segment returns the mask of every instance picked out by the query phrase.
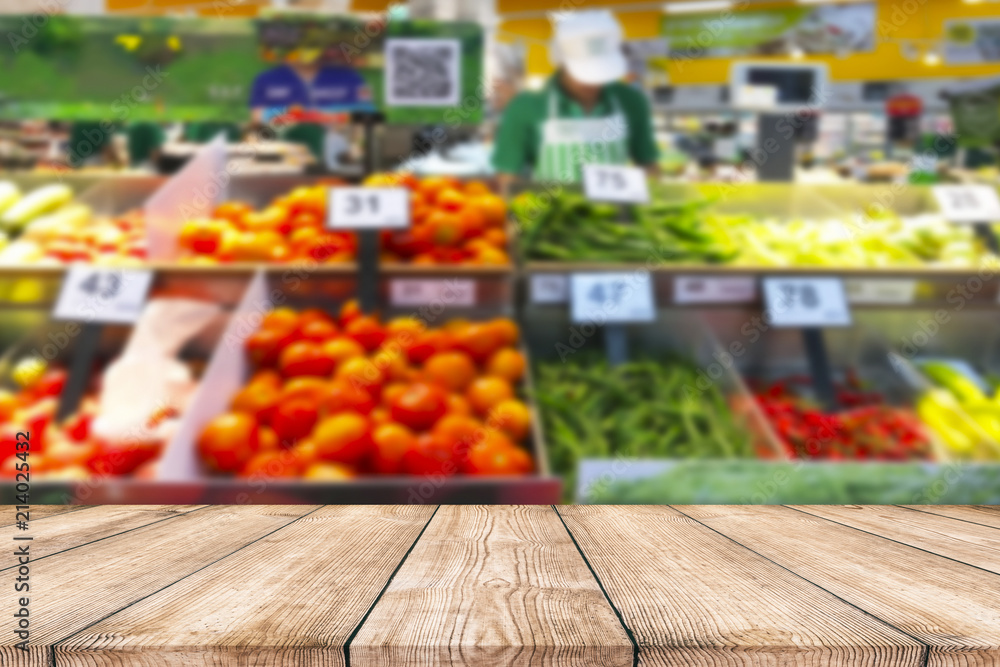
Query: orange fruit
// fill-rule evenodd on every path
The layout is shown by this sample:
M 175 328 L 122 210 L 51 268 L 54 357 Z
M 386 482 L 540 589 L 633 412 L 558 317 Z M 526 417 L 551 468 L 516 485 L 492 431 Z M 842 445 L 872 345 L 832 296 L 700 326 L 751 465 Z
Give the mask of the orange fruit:
M 485 367 L 487 374 L 503 378 L 512 383 L 518 382 L 523 376 L 526 364 L 524 357 L 520 352 L 512 348 L 506 347 L 495 352 L 488 360 Z
M 447 188 L 438 192 L 434 202 L 436 206 L 447 211 L 453 212 L 457 212 L 464 208 L 467 200 L 464 194 L 459 190 L 452 188 Z
M 297 399 L 301 399 L 315 403 L 319 401 L 329 388 L 329 381 L 325 378 L 314 376 L 299 376 L 290 379 L 285 383 L 281 389 L 279 398 L 281 402 Z
M 243 477 L 294 478 L 301 474 L 300 464 L 296 457 L 288 451 L 279 449 L 259 452 L 244 465 L 239 474 Z
M 459 453 L 467 451 L 477 443 L 483 440 L 486 436 L 487 427 L 474 418 L 462 415 L 448 414 L 441 418 L 433 427 L 432 433 L 436 436 L 449 443 Z
M 391 382 L 383 387 L 381 399 L 383 405 L 389 405 L 398 397 L 407 390 L 409 385 L 405 382 Z
M 487 326 L 501 339 L 503 346 L 515 346 L 519 339 L 519 327 L 514 321 L 508 318 L 496 318 L 487 322 Z
M 281 391 L 275 386 L 261 382 L 249 384 L 241 389 L 233 398 L 230 405 L 231 411 L 245 413 L 251 415 L 260 423 L 268 423 L 281 397 Z
M 429 214 L 424 224 L 429 228 L 432 242 L 438 246 L 456 246 L 464 236 L 463 221 L 457 213 L 443 210 L 438 210 Z
M 506 252 L 491 246 L 488 248 L 483 248 L 476 253 L 474 257 L 475 262 L 482 265 L 499 266 L 510 264 L 510 259 Z
M 437 176 L 430 176 L 419 181 L 416 187 L 428 204 L 435 204 L 439 194 L 449 188 L 453 188 L 457 185 L 457 181 L 449 177 Z
M 463 466 L 463 470 L 466 474 L 475 475 L 499 476 L 522 475 L 530 473 L 533 468 L 533 462 L 531 456 L 524 450 L 516 446 L 499 442 L 487 441 L 477 445 L 470 450 Z
M 468 416 L 472 414 L 472 409 L 467 399 L 462 394 L 449 394 L 447 401 L 447 410 L 448 414 Z
M 292 309 L 285 307 L 279 307 L 268 312 L 264 317 L 260 326 L 261 329 L 272 329 L 288 331 L 296 327 L 299 321 L 298 314 Z
M 316 427 L 311 436 L 315 443 L 317 457 L 322 460 L 350 464 L 357 463 L 368 454 L 371 444 L 371 425 L 367 417 L 351 412 L 344 412 L 324 418 Z
M 486 323 L 473 323 L 452 332 L 455 348 L 470 355 L 475 362 L 480 363 L 484 362 L 498 349 L 503 345 L 502 332 Z
M 338 367 L 335 375 L 336 379 L 367 390 L 374 395 L 377 395 L 384 380 L 384 374 L 374 362 L 364 357 L 353 357 L 342 362 Z
M 416 364 L 422 363 L 434 354 L 452 349 L 454 339 L 450 332 L 439 329 L 431 329 L 418 334 L 413 342 L 407 349 L 407 356 L 410 362 Z
M 423 367 L 423 374 L 426 380 L 439 385 L 452 392 L 461 392 L 474 380 L 477 374 L 476 365 L 468 355 L 462 352 L 454 351 L 436 353 L 428 358 Z
M 475 207 L 466 207 L 457 213 L 461 223 L 463 234 L 463 238 L 467 239 L 479 237 L 486 230 L 486 223 L 485 218 L 480 210 Z
M 322 414 L 329 415 L 347 411 L 351 411 L 361 414 L 368 414 L 375 406 L 376 402 L 369 392 L 362 388 L 340 381 L 335 381 L 330 384 L 320 400 L 320 409 Z
M 531 422 L 531 413 L 526 404 L 516 399 L 507 399 L 500 402 L 493 407 L 489 414 L 487 425 L 492 428 L 498 428 L 514 440 L 520 442 L 526 438 L 530 430 Z
M 318 462 L 310 465 L 306 470 L 303 476 L 303 479 L 314 481 L 346 481 L 352 479 L 355 475 L 354 471 L 350 467 L 336 463 L 326 462 Z
M 259 450 L 258 427 L 256 420 L 251 415 L 230 412 L 217 416 L 207 425 L 198 438 L 197 447 L 201 459 L 211 470 L 224 473 L 238 472 Z M 33 460 L 32 468 L 37 464 Z
M 514 392 L 509 382 L 499 377 L 486 376 L 478 378 L 471 383 L 466 392 L 466 396 L 474 410 L 481 415 L 486 415 L 495 406 L 504 401 L 514 397 Z
M 389 320 L 385 325 L 385 330 L 390 338 L 410 336 L 414 338 L 420 333 L 426 329 L 426 325 L 419 318 L 411 316 L 401 316 Z
M 260 451 L 274 451 L 280 449 L 280 443 L 276 432 L 268 426 L 260 426 L 258 433 Z
M 369 414 L 369 418 L 373 426 L 378 426 L 389 423 L 393 421 L 388 407 L 380 406 L 372 410 L 373 411 Z
M 507 214 L 506 205 L 502 198 L 493 194 L 485 194 L 474 199 L 473 203 L 482 212 L 487 227 L 503 227 L 505 223 Z
M 374 429 L 372 436 L 373 451 L 372 458 L 372 465 L 376 472 L 383 474 L 398 474 L 402 472 L 402 461 L 405 453 L 414 447 L 416 443 L 416 436 L 405 426 L 395 423 L 386 423 Z
M 467 182 L 464 186 L 464 191 L 466 195 L 473 196 L 479 196 L 488 194 L 492 194 L 492 192 L 488 185 L 487 185 L 481 181 L 475 180 Z
M 334 360 L 338 368 L 341 363 L 349 359 L 364 356 L 365 352 L 364 348 L 357 342 L 349 338 L 343 337 L 330 340 L 323 344 L 323 350 L 326 355 Z
M 489 228 L 484 231 L 482 237 L 486 242 L 500 249 L 506 249 L 508 240 L 506 232 L 502 229 L 498 228 Z

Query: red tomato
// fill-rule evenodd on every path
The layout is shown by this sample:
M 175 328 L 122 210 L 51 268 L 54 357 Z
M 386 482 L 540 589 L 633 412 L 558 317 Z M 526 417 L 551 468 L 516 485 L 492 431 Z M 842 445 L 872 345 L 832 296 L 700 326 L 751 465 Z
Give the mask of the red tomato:
M 318 403 L 329 388 L 329 381 L 323 378 L 312 376 L 300 376 L 289 379 L 280 389 L 280 401 L 284 402 L 296 399 L 303 399 L 313 403 Z
M 161 443 L 99 443 L 94 456 L 87 462 L 87 467 L 92 471 L 100 475 L 106 475 L 119 476 L 131 473 L 144 464 L 158 457 L 161 450 Z
M 286 347 L 282 352 L 279 358 L 279 368 L 284 377 L 290 377 L 306 375 L 315 376 L 327 376 L 334 370 L 335 362 L 332 357 L 324 351 L 321 345 L 307 341 L 298 341 Z
M 459 466 L 454 452 L 449 443 L 426 432 L 418 437 L 413 447 L 404 454 L 402 462 L 404 471 L 410 474 L 424 476 L 431 475 L 451 476 L 458 472 Z
M 371 448 L 371 424 L 365 416 L 350 412 L 344 412 L 325 418 L 317 427 L 311 438 L 315 444 L 317 457 L 323 460 L 349 464 L 357 463 L 366 456 Z
M 290 446 L 299 440 L 309 435 L 318 420 L 318 412 L 316 404 L 312 401 L 305 399 L 294 399 L 286 401 L 279 402 L 271 421 L 271 426 L 274 430 L 282 446 Z
M 319 343 L 323 343 L 335 337 L 338 333 L 338 329 L 332 321 L 326 320 L 313 320 L 305 323 L 298 328 L 299 336 L 303 340 Z
M 295 335 L 291 329 L 269 328 L 262 328 L 249 336 L 245 342 L 245 348 L 250 359 L 257 367 L 270 367 L 276 364 L 283 350 L 295 340 Z
M 238 471 L 259 449 L 257 422 L 251 416 L 241 413 L 225 413 L 213 419 L 202 432 L 197 443 L 197 448 L 202 460 L 210 469 L 220 472 L 229 473 Z
M 93 419 L 93 415 L 80 413 L 69 418 L 63 427 L 67 436 L 74 441 L 79 442 L 85 441 L 89 438 L 90 426 Z
M 376 350 L 385 341 L 387 334 L 376 318 L 369 316 L 362 316 L 353 320 L 345 327 L 344 332 L 347 337 L 357 342 L 369 352 Z
M 243 467 L 239 473 L 241 477 L 296 478 L 302 473 L 300 462 L 290 451 L 281 449 L 269 451 L 262 451 L 253 456 Z
M 62 369 L 53 369 L 47 371 L 36 381 L 28 388 L 28 394 L 33 398 L 56 397 L 60 396 L 65 385 L 67 377 L 67 372 Z
M 531 456 L 524 450 L 514 445 L 506 438 L 502 437 L 490 437 L 470 449 L 464 461 L 463 469 L 467 474 L 476 475 L 522 475 L 530 473 L 533 467 Z
M 248 384 L 236 394 L 231 402 L 230 409 L 235 412 L 241 412 L 253 416 L 259 423 L 266 424 L 270 423 L 282 392 L 272 385 L 261 382 Z
M 418 431 L 429 429 L 436 422 L 447 412 L 448 404 L 448 393 L 438 386 L 425 383 L 416 383 L 408 387 L 406 391 L 395 397 L 390 406 L 390 411 L 394 420 Z
M 333 381 L 329 386 L 320 401 L 320 410 L 325 415 L 331 415 L 341 412 L 350 411 L 362 414 L 369 414 L 376 404 L 375 399 L 363 388 L 341 381 Z
M 403 472 L 403 459 L 406 453 L 415 447 L 417 438 L 411 431 L 401 424 L 387 423 L 376 427 L 372 435 L 373 449 L 371 464 L 374 470 L 381 474 L 398 474 Z
M 447 332 L 439 329 L 435 329 L 421 332 L 415 335 L 414 343 L 407 348 L 407 356 L 411 363 L 419 364 L 424 362 L 434 354 L 446 351 L 451 349 L 453 344 L 453 337 Z
M 260 327 L 262 329 L 273 329 L 285 331 L 289 331 L 296 327 L 298 323 L 298 314 L 292 309 L 283 307 L 272 310 L 264 317 Z
M 339 315 L 339 323 L 341 327 L 345 327 L 348 324 L 362 315 L 358 300 L 351 299 L 342 305 Z
M 458 330 L 455 334 L 455 348 L 467 353 L 477 362 L 481 363 L 486 361 L 493 353 L 503 345 L 504 340 L 500 331 L 496 328 L 487 324 L 472 323 Z

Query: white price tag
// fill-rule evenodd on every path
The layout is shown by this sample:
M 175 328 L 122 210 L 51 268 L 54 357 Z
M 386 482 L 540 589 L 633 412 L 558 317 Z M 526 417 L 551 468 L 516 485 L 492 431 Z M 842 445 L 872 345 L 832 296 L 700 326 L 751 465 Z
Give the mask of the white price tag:
M 750 277 L 728 277 L 677 276 L 674 281 L 673 300 L 675 304 L 706 304 L 729 303 L 746 303 L 756 300 L 757 292 L 755 280 Z
M 571 278 L 571 319 L 577 323 L 590 322 L 599 324 L 612 323 L 650 322 L 655 320 L 656 315 L 652 285 L 649 274 L 645 271 L 631 273 L 611 273 L 573 274 Z
M 916 297 L 917 281 L 906 279 L 854 279 L 847 280 L 845 285 L 850 304 L 878 305 L 903 305 L 912 304 Z
M 942 215 L 950 221 L 956 223 L 989 223 L 1000 222 L 1000 198 L 996 188 L 986 185 L 939 185 L 932 188 L 933 193 L 939 205 Z
M 404 229 L 410 227 L 410 192 L 407 188 L 349 187 L 330 188 L 327 227 L 334 230 L 379 229 Z
M 566 303 L 569 299 L 569 278 L 563 274 L 537 274 L 530 277 L 530 298 L 532 303 L 539 304 L 555 304 Z
M 619 203 L 648 203 L 650 197 L 646 172 L 639 168 L 607 165 L 583 165 L 583 181 L 585 195 L 590 199 L 596 201 Z
M 91 323 L 124 324 L 134 323 L 139 317 L 144 307 L 153 276 L 152 271 L 127 269 L 99 268 L 89 265 L 77 264 L 68 268 L 53 314 L 53 319 L 79 321 Z
M 769 323 L 777 328 L 810 327 L 847 327 L 851 325 L 851 316 L 843 281 L 839 278 L 816 277 L 810 278 L 788 277 L 771 277 L 763 279 L 762 283 L 765 308 Z
M 435 304 L 448 306 L 467 307 L 476 305 L 476 284 L 474 280 L 468 279 L 395 279 L 390 282 L 390 305 L 400 307 L 417 307 Z

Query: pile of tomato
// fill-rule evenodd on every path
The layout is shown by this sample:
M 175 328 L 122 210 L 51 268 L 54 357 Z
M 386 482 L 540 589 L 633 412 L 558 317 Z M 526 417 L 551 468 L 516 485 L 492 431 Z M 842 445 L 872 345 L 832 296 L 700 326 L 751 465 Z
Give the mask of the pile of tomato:
M 13 376 L 22 386 L 18 391 L 0 390 L 0 469 L 12 480 L 17 470 L 29 470 L 30 475 L 49 480 L 76 481 L 97 477 L 131 476 L 140 479 L 152 479 L 165 442 L 161 439 L 138 442 L 109 442 L 95 436 L 90 426 L 98 414 L 98 402 L 95 394 L 86 395 L 75 413 L 61 422 L 56 421 L 59 398 L 67 381 L 67 371 L 61 368 L 42 369 L 36 364 L 29 364 L 37 369 L 19 368 Z M 27 433 L 30 446 L 27 461 L 21 461 L 15 455 L 14 446 L 17 432 Z M 153 417 L 149 426 L 154 427 L 165 420 L 178 417 L 175 411 L 163 411 Z M 28 468 L 18 468 L 25 462 Z
M 310 261 L 325 264 L 349 263 L 355 259 L 358 244 L 354 233 L 326 229 L 328 191 L 338 183 L 322 183 L 297 188 L 273 201 L 261 210 L 255 210 L 246 203 L 233 201 L 220 204 L 208 218 L 190 220 L 181 227 L 178 241 L 180 262 L 198 264 Z M 503 199 L 491 193 L 486 185 L 478 181 L 463 183 L 448 177 L 417 178 L 406 174 L 380 174 L 369 177 L 364 184 L 376 187 L 404 187 L 410 190 L 412 224 L 409 230 L 382 234 L 382 261 L 422 264 L 504 265 L 509 263 L 505 230 L 506 206 Z
M 516 347 L 520 330 L 510 319 L 501 318 L 483 322 L 453 320 L 438 328 L 428 328 L 419 318 L 401 317 L 382 322 L 377 316 L 363 315 L 352 301 L 335 316 L 314 308 L 300 312 L 282 308 L 271 311 L 244 345 L 254 370 L 246 385 L 232 398 L 229 411 L 214 418 L 203 430 L 196 445 L 207 470 L 224 475 L 304 478 L 312 480 L 341 480 L 364 474 L 401 475 L 522 475 L 532 472 L 535 463 L 524 446 L 531 426 L 530 410 L 517 396 L 517 386 L 525 371 L 525 359 Z

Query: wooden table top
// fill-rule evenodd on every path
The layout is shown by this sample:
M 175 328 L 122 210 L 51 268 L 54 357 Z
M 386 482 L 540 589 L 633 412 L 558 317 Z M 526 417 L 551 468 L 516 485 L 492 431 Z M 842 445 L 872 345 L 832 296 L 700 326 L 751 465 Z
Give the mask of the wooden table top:
M 1000 507 L 503 506 L 408 506 L 169 506 L 33 507 L 28 531 L 16 529 L 14 507 L 0 507 L 0 531 L 6 546 L 0 550 L 0 665 L 105 667 L 158 665 L 269 667 L 313 666 L 532 665 L 557 666 L 762 665 L 1000 665 Z M 30 597 L 29 651 L 16 648 L 14 612 L 22 595 Z M 30 545 L 30 593 L 14 593 L 18 566 L 12 545 Z

